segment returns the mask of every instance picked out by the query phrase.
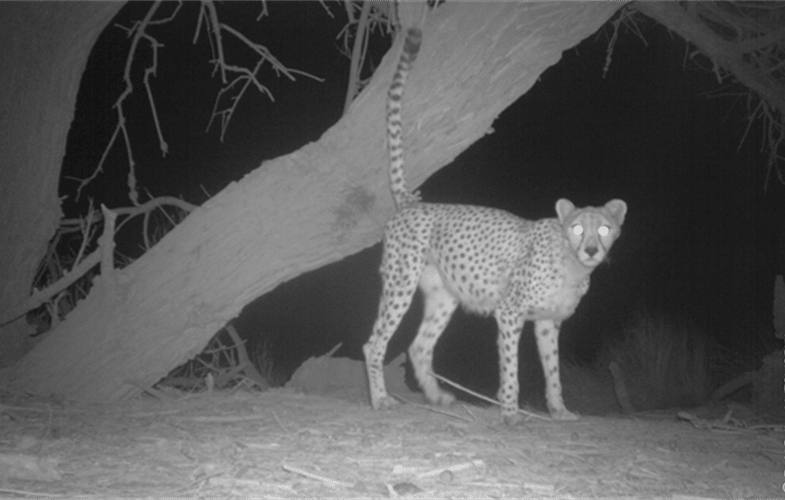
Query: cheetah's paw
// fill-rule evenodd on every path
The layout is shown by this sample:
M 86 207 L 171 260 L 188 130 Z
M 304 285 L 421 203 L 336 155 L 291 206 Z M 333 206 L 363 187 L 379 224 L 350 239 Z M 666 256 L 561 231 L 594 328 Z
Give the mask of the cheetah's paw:
M 553 410 L 550 411 L 551 418 L 555 420 L 566 421 L 574 421 L 579 420 L 579 416 L 571 412 L 565 408 Z
M 372 406 L 374 410 L 384 410 L 391 409 L 399 405 L 399 401 L 388 395 L 386 395 L 373 401 Z
M 518 412 L 513 413 L 505 415 L 504 413 L 502 416 L 503 420 L 506 425 L 510 426 L 514 426 L 518 424 L 522 421 L 522 415 Z
M 452 405 L 455 400 L 455 395 L 449 392 L 439 389 L 435 389 L 437 390 L 425 391 L 426 398 L 432 405 L 436 405 L 446 407 Z

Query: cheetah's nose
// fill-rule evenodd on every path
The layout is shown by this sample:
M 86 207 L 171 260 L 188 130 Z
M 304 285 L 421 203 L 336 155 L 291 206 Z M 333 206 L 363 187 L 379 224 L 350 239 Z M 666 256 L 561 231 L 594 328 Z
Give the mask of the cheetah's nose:
M 598 252 L 598 248 L 594 246 L 590 246 L 585 248 L 585 253 L 590 257 L 594 257 L 594 255 Z

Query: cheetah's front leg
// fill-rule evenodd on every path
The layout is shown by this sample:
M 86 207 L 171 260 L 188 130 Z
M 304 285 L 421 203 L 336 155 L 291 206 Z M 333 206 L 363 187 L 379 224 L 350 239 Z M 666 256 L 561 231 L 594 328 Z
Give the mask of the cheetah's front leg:
M 520 314 L 515 311 L 511 311 L 504 309 L 497 309 L 495 316 L 499 331 L 497 342 L 500 361 L 500 387 L 497 395 L 501 406 L 501 414 L 504 422 L 510 425 L 516 424 L 521 419 L 518 402 L 519 392 L 518 369 L 518 351 L 519 341 L 524 322 Z
M 578 416 L 566 409 L 562 397 L 562 387 L 560 379 L 558 348 L 558 338 L 560 330 L 560 324 L 552 320 L 536 320 L 535 325 L 535 334 L 546 383 L 546 398 L 549 411 L 552 418 L 558 420 L 578 420 Z

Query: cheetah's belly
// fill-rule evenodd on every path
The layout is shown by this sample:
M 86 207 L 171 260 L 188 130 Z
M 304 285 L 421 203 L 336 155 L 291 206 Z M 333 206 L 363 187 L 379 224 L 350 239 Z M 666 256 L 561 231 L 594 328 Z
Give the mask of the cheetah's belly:
M 488 315 L 496 309 L 506 292 L 509 280 L 505 275 L 484 270 L 483 274 L 485 278 L 478 280 L 467 279 L 467 277 L 446 272 L 429 259 L 425 270 L 431 269 L 438 276 L 440 285 L 445 287 L 458 301 L 466 311 L 480 315 Z M 427 284 L 421 282 L 421 286 L 427 286 Z

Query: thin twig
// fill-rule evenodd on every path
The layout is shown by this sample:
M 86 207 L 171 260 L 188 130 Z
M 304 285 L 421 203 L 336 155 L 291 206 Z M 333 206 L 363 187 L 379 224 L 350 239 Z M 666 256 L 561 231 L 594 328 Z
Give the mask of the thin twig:
M 41 497 L 43 498 L 48 497 L 64 497 L 65 495 L 51 493 L 47 492 L 47 493 L 36 492 L 24 490 L 18 490 L 12 489 L 0 488 L 0 493 L 6 493 L 14 495 L 21 495 Z
M 433 376 L 439 380 L 451 386 L 489 403 L 493 404 L 500 407 L 502 405 L 496 400 L 475 392 L 448 379 L 432 372 L 428 372 Z M 523 410 L 519 408 L 518 412 L 530 417 L 543 420 L 553 420 L 549 417 L 544 417 L 540 415 Z
M 447 416 L 455 418 L 461 420 L 469 422 L 473 422 L 473 420 L 447 411 L 431 405 L 424 405 L 412 402 L 408 400 L 397 394 L 392 394 L 395 398 L 409 405 Z
M 322 476 L 317 475 L 301 469 L 282 464 L 282 469 L 288 472 L 296 473 L 305 477 L 323 482 L 330 486 L 342 486 L 352 488 L 354 484 L 336 480 Z
M 275 412 L 273 411 L 272 413 L 274 417 L 274 418 L 279 425 L 286 433 L 286 434 L 290 435 L 292 434 L 290 430 L 286 428 L 280 420 Z

